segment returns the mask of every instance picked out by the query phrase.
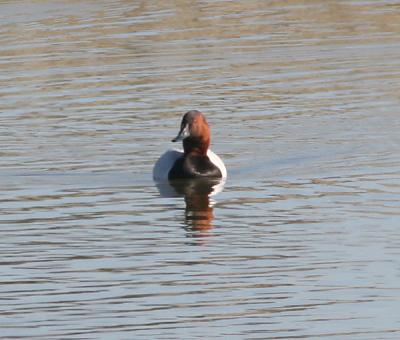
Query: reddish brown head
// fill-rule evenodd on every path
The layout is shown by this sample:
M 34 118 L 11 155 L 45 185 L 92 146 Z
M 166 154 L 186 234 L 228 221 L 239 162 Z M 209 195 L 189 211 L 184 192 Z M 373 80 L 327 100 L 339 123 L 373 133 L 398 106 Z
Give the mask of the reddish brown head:
M 193 153 L 195 154 L 206 155 L 208 148 L 210 144 L 210 131 L 209 126 L 203 114 L 197 110 L 193 110 L 188 112 L 184 115 L 181 123 L 181 127 L 177 137 L 172 140 L 174 142 L 182 140 L 185 154 Z

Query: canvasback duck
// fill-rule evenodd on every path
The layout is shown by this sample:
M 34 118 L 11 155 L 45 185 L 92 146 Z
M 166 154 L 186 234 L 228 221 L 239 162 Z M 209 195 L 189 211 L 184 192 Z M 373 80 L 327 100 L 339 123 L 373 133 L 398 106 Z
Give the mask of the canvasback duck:
M 224 179 L 228 176 L 225 166 L 220 157 L 209 149 L 210 141 L 210 129 L 205 117 L 202 113 L 196 110 L 191 110 L 184 115 L 182 119 L 180 130 L 177 136 L 172 142 L 183 141 L 183 151 L 174 149 L 166 151 L 158 160 L 153 169 L 153 179 L 158 180 L 188 179 L 199 178 L 207 178 Z

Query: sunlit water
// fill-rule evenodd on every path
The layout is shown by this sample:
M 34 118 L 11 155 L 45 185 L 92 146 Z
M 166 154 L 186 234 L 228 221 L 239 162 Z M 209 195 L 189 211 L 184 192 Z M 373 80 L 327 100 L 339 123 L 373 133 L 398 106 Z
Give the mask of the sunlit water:
M 175 1 L 1 1 L 0 7 L 0 184 L 1 289 L 0 318 L 1 337 L 119 339 L 286 339 L 295 338 L 400 339 L 400 4 L 396 1 L 317 1 L 299 1 Z M 156 186 L 151 177 L 152 165 L 177 133 L 182 114 L 191 108 L 204 111 L 212 128 L 212 149 L 224 159 L 229 175 L 221 193 L 208 197 L 213 188 L 193 183 L 178 187 Z

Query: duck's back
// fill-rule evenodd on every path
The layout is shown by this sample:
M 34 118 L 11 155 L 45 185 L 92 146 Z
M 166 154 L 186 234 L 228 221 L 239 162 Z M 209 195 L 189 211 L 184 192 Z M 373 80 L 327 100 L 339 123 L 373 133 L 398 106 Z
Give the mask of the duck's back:
M 185 156 L 178 159 L 175 163 L 170 171 L 169 170 L 168 178 L 172 180 L 177 179 L 185 179 L 208 178 L 222 178 L 222 174 L 218 167 L 214 164 L 211 161 L 207 155 L 192 155 L 190 154 Z

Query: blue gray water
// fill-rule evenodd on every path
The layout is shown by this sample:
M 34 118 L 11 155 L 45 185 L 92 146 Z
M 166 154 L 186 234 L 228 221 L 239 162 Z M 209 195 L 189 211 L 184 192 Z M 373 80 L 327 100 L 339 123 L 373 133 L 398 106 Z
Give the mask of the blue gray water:
M 400 7 L 397 1 L 189 1 L 20 1 L 0 1 L 0 257 L 0 338 L 61 339 L 289 339 L 293 338 L 368 339 L 399 339 L 400 333 Z M 161 153 L 174 146 L 170 141 L 176 134 L 182 114 L 190 109 L 203 110 L 212 128 L 212 149 L 224 159 L 229 175 L 222 192 L 210 197 L 194 184 L 174 192 L 157 187 L 151 177 L 152 166 Z

